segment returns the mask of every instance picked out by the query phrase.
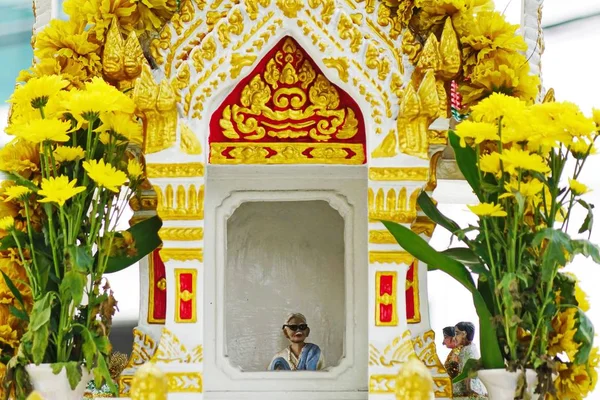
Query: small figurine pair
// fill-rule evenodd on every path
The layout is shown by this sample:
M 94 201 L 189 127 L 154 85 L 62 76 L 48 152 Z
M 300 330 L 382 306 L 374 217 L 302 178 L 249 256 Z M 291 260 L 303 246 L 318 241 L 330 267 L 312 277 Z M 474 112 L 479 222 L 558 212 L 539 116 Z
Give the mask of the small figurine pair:
M 282 370 L 287 371 L 305 370 L 312 371 L 322 370 L 324 366 L 324 357 L 319 347 L 312 343 L 305 343 L 310 333 L 310 329 L 308 326 L 305 316 L 299 313 L 289 314 L 282 327 L 283 334 L 289 340 L 290 344 L 288 347 L 277 353 L 271 362 L 268 369 L 272 371 Z

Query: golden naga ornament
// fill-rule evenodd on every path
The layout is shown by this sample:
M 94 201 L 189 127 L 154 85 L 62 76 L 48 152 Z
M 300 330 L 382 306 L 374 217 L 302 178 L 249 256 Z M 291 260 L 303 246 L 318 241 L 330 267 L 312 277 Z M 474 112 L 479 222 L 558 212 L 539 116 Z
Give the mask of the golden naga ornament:
M 168 378 L 154 363 L 150 362 L 140 367 L 135 374 L 131 383 L 131 387 L 130 396 L 132 400 L 167 400 L 168 396 Z
M 341 106 L 339 91 L 327 79 L 324 75 L 315 71 L 311 62 L 298 47 L 293 39 L 287 37 L 283 45 L 267 63 L 264 72 L 255 76 L 243 89 L 239 98 L 239 104 L 227 105 L 223 111 L 219 124 L 225 137 L 232 140 L 239 139 L 257 141 L 267 137 L 279 139 L 295 139 L 308 137 L 317 141 L 328 141 L 332 139 L 344 140 L 353 138 L 358 132 L 359 123 L 354 111 L 350 108 Z

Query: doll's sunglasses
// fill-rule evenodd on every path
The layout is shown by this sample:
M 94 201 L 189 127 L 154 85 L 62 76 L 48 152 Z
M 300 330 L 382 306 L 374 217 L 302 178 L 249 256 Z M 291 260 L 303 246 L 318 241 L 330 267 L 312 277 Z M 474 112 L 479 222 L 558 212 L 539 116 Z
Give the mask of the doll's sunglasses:
M 287 328 L 286 327 L 295 332 L 298 331 L 303 331 L 307 329 L 309 325 L 305 324 L 301 324 L 297 325 L 296 324 L 290 325 L 286 325 L 288 324 L 284 325 L 283 324 L 283 328 Z

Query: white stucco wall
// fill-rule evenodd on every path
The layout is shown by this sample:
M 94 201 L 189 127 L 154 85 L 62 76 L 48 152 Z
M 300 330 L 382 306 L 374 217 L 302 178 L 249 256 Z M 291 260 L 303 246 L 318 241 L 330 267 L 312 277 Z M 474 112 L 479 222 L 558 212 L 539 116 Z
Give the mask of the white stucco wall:
M 287 315 L 292 312 L 300 312 L 306 315 L 311 332 L 308 341 L 318 344 L 324 353 L 327 366 L 336 365 L 342 355 L 345 324 L 344 301 L 344 219 L 324 201 L 307 201 L 303 202 L 289 202 L 243 203 L 229 219 L 227 231 L 227 261 L 225 275 L 225 297 L 227 301 L 225 313 L 227 354 L 232 365 L 247 371 L 264 371 L 276 353 L 287 346 L 288 342 L 282 334 L 281 328 Z

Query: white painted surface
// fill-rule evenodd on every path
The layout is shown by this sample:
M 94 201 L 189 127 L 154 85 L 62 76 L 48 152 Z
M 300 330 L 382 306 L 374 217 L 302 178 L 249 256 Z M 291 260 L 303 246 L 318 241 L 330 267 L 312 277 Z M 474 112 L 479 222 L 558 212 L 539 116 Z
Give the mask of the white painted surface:
M 228 222 L 227 237 L 227 263 L 225 273 L 225 313 L 227 354 L 231 364 L 245 371 L 264 371 L 275 354 L 289 345 L 281 330 L 289 313 L 299 312 L 305 315 L 311 330 L 308 341 L 318 345 L 325 357 L 325 367 L 337 365 L 343 353 L 343 341 L 345 328 L 344 301 L 344 222 L 341 216 L 324 201 L 243 203 L 234 213 Z

